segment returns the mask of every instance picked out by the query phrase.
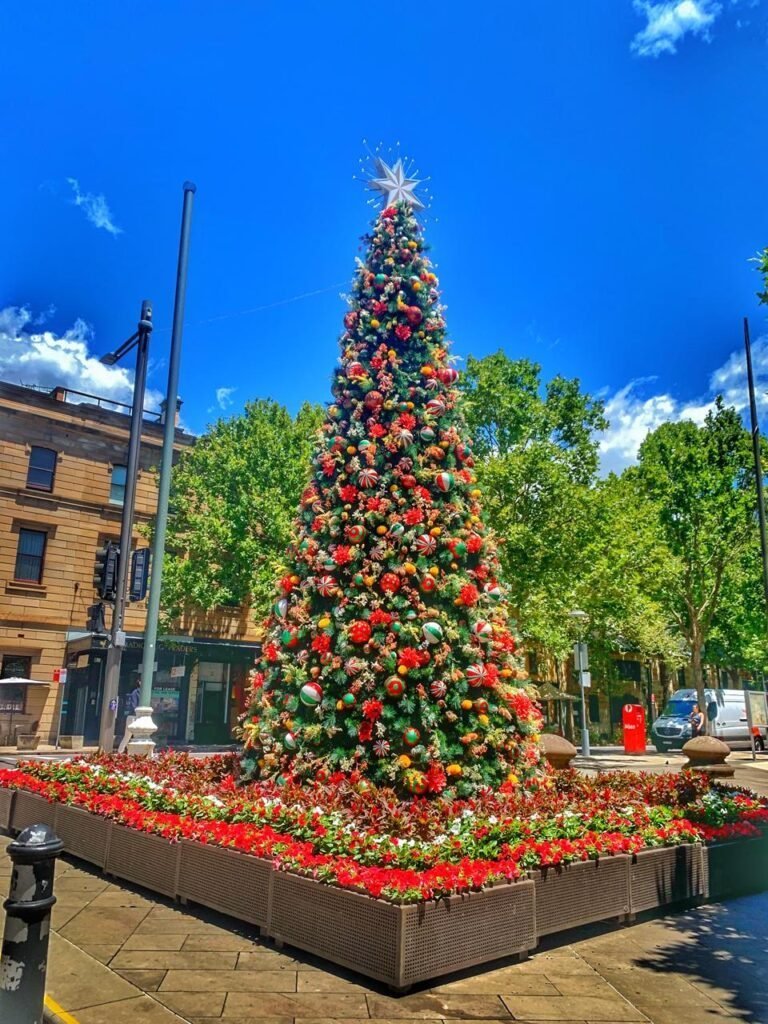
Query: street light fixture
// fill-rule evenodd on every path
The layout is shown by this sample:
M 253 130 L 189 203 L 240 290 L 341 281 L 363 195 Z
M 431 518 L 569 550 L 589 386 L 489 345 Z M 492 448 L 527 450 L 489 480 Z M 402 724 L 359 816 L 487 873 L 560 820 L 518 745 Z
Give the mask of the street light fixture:
M 152 304 L 144 299 L 136 332 L 116 349 L 101 358 L 103 365 L 113 366 L 136 346 L 137 350 L 126 473 L 125 491 L 122 512 L 118 564 L 113 613 L 107 652 L 100 723 L 99 746 L 101 750 L 109 753 L 113 751 L 122 655 L 125 644 L 124 619 L 126 599 L 126 589 L 132 537 L 147 371 L 149 341 L 152 331 Z
M 582 639 L 586 625 L 589 620 L 589 615 L 581 609 L 575 609 L 569 612 L 569 617 L 576 623 L 578 639 L 574 646 L 574 666 L 578 673 L 581 699 L 582 733 L 582 754 L 587 757 L 591 755 L 585 692 L 585 689 L 591 685 L 588 669 L 588 645 Z

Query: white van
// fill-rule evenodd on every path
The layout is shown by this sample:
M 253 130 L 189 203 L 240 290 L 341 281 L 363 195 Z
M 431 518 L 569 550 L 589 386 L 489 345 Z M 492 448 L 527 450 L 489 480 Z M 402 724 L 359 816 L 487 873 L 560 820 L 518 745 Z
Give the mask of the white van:
M 703 708 L 708 720 L 707 733 L 722 740 L 734 749 L 751 747 L 744 691 L 740 689 L 705 689 L 707 707 Z M 664 708 L 661 715 L 654 721 L 651 730 L 652 741 L 659 752 L 666 752 L 672 747 L 681 747 L 691 736 L 690 716 L 694 705 L 698 702 L 696 689 L 683 689 L 675 692 Z M 765 729 L 761 729 L 756 738 L 757 749 L 764 750 L 766 745 Z

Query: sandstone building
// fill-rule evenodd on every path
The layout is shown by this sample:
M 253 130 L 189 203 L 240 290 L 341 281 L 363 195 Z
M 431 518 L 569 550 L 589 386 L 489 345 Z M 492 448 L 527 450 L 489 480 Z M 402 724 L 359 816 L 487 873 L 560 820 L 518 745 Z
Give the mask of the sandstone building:
M 0 743 L 13 743 L 18 732 L 38 734 L 42 743 L 54 742 L 58 733 L 85 736 L 85 743 L 94 743 L 98 736 L 107 637 L 87 631 L 88 608 L 96 600 L 93 577 L 97 553 L 106 540 L 118 541 L 125 485 L 130 408 L 59 387 L 50 392 L 0 382 L 0 679 L 21 676 L 41 684 L 22 687 L 0 685 Z M 180 622 L 160 641 L 153 691 L 159 742 L 176 744 L 216 744 L 228 742 L 255 649 L 253 625 L 247 608 L 225 608 L 213 614 Z M 155 513 L 157 494 L 153 471 L 160 463 L 163 427 L 157 419 L 144 418 L 133 545 L 148 546 L 137 528 Z M 121 705 L 117 723 L 118 736 L 123 729 L 127 697 L 137 684 L 145 616 L 145 601 L 128 605 L 126 620 L 127 641 L 120 680 Z M 177 429 L 176 450 L 194 443 L 194 437 Z M 67 669 L 64 685 L 53 681 L 57 669 Z M 111 620 L 111 608 L 107 605 L 107 626 Z

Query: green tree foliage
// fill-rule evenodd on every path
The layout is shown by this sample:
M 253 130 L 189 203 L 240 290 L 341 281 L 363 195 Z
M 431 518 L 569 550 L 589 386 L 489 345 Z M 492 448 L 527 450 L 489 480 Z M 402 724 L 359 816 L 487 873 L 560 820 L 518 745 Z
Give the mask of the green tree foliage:
M 590 485 L 594 484 L 598 462 L 597 432 L 606 426 L 602 404 L 582 392 L 578 381 L 558 377 L 543 387 L 540 366 L 526 359 L 512 360 L 499 352 L 479 360 L 470 357 L 462 383 L 465 396 L 465 414 L 477 448 L 478 472 L 489 518 L 502 542 L 501 554 L 510 590 L 510 601 L 517 610 L 524 635 L 561 657 L 570 645 L 568 611 L 574 606 L 577 564 L 591 530 L 587 505 Z
M 720 398 L 701 426 L 688 421 L 664 424 L 646 438 L 640 449 L 638 468 L 627 471 L 656 509 L 663 536 L 676 567 L 659 594 L 689 648 L 692 679 L 703 705 L 702 655 L 718 612 L 723 623 L 730 617 L 724 602 L 730 598 L 732 614 L 740 588 L 738 578 L 749 550 L 754 552 L 755 528 L 754 474 L 749 434 L 734 408 L 726 408 Z
M 590 616 L 589 636 L 594 657 L 608 663 L 612 652 L 627 650 L 674 659 L 679 648 L 663 610 L 648 590 L 649 577 L 660 578 L 669 570 L 667 554 L 644 496 L 615 477 L 602 481 L 597 480 L 599 432 L 607 427 L 602 403 L 582 391 L 578 380 L 559 376 L 543 386 L 539 365 L 525 359 L 512 360 L 500 352 L 479 360 L 470 358 L 463 384 L 467 419 L 476 439 L 479 473 L 490 521 L 503 542 L 501 551 L 512 604 L 516 607 L 524 636 L 561 659 L 567 654 L 574 639 L 569 612 L 577 606 Z
M 170 620 L 187 607 L 209 610 L 224 605 L 252 604 L 256 616 L 267 614 L 276 574 L 281 573 L 295 511 L 307 477 L 312 440 L 323 416 L 319 407 L 305 404 L 295 417 L 273 400 L 259 400 L 248 403 L 242 415 L 217 422 L 193 447 L 183 452 L 173 471 L 163 585 L 163 612 Z

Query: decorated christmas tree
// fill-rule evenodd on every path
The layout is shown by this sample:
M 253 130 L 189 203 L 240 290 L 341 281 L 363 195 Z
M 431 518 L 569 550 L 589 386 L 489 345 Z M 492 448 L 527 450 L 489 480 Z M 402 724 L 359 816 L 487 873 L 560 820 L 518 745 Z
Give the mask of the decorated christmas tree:
M 333 381 L 333 403 L 320 433 L 288 557 L 290 571 L 282 578 L 253 680 L 252 703 L 243 720 L 245 777 L 295 776 L 325 780 L 339 771 L 411 794 L 472 793 L 480 787 L 522 782 L 538 769 L 540 713 L 518 679 L 515 647 L 494 541 L 484 524 L 470 441 L 466 435 L 437 285 L 414 212 L 421 206 L 399 160 L 392 168 L 380 160 L 374 187 L 385 194 L 385 207 L 373 224 L 364 261 L 360 260 L 341 339 L 341 359 Z

